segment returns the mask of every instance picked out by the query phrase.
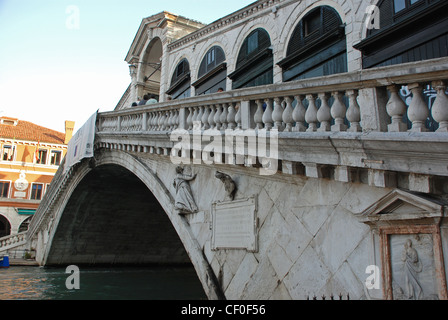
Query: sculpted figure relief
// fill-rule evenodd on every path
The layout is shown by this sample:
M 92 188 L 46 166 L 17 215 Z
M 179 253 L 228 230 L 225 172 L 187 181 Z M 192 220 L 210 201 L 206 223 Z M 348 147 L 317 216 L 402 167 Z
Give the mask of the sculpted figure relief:
M 194 200 L 189 182 L 195 179 L 196 174 L 192 175 L 188 175 L 184 174 L 184 169 L 179 166 L 176 169 L 176 176 L 174 180 L 173 185 L 176 190 L 175 204 L 175 208 L 179 210 L 179 214 L 187 214 L 194 213 L 198 212 L 198 208 Z
M 226 195 L 224 200 L 227 200 L 232 201 L 236 192 L 236 186 L 234 182 L 230 176 L 221 172 L 217 171 L 215 175 L 215 177 L 221 180 L 224 184 Z
M 412 299 L 416 300 L 421 299 L 423 295 L 423 291 L 418 279 L 418 273 L 422 272 L 422 263 L 419 259 L 416 249 L 412 247 L 412 242 L 409 238 L 404 245 L 404 249 L 402 253 L 402 260 L 404 263 L 404 280 L 406 293 L 408 299 Z

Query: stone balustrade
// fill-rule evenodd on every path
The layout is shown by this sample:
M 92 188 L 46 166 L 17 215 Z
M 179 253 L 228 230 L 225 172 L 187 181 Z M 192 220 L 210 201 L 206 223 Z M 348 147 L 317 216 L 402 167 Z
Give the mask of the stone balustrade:
M 27 232 L 22 232 L 20 233 L 0 238 L 0 252 L 4 252 L 13 248 L 26 244 L 27 236 Z
M 276 129 L 280 132 L 366 132 L 374 131 L 383 132 L 426 132 L 431 131 L 448 132 L 448 98 L 446 92 L 448 76 L 447 58 L 442 58 L 428 63 L 427 61 L 396 66 L 353 72 L 325 77 L 237 90 L 161 103 L 155 105 L 135 107 L 119 111 L 100 113 L 99 132 L 161 132 L 182 129 L 192 130 L 195 123 L 200 122 L 201 130 L 214 129 L 220 130 L 231 129 Z M 426 86 L 434 88 L 429 104 L 424 100 L 423 91 Z M 407 88 L 410 94 L 406 101 L 398 92 L 403 88 Z M 427 122 L 432 122 L 430 128 Z

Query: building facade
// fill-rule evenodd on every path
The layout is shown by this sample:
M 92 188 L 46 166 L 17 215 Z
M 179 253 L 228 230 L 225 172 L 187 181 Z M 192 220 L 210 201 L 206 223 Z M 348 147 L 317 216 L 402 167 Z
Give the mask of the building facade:
M 0 117 L 0 138 L 1 148 L 0 171 L 0 237 L 16 234 L 27 230 L 28 225 L 60 164 L 67 150 L 67 145 L 73 132 L 74 122 L 66 121 L 66 132 L 62 133 L 20 119 L 8 117 Z
M 322 0 L 308 1 L 286 0 L 257 1 L 208 25 L 166 12 L 159 13 L 143 20 L 125 59 L 130 65 L 131 83 L 115 110 L 131 107 L 133 102 L 143 99 L 144 95 L 152 93 L 159 97 L 159 102 L 217 92 L 220 88 L 225 91 L 323 76 L 403 63 L 433 59 L 447 56 L 447 2 L 436 0 L 376 0 L 366 1 Z M 410 89 L 404 88 L 401 95 L 405 98 L 410 95 Z

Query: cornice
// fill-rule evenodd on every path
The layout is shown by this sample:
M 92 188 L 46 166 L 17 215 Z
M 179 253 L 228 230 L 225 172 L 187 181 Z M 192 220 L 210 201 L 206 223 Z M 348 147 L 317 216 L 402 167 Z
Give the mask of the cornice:
M 235 24 L 252 16 L 268 8 L 272 8 L 289 0 L 266 0 L 262 1 L 260 0 L 218 20 L 212 23 L 173 42 L 168 45 L 168 51 L 171 51 L 184 45 L 197 40 L 217 31 L 225 28 Z

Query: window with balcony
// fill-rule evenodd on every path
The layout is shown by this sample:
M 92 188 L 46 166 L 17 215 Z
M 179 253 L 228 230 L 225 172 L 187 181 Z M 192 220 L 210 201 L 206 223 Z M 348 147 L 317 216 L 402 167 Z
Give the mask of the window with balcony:
M 179 99 L 183 98 L 190 97 L 191 91 L 190 87 L 191 81 L 189 63 L 187 59 L 182 59 L 176 67 L 171 80 L 171 84 L 169 89 L 165 92 L 173 98 L 171 99 Z
M 240 49 L 237 59 L 236 67 L 235 71 L 228 76 L 232 81 L 232 88 L 234 89 L 264 85 L 273 83 L 273 57 L 271 43 L 269 35 L 264 29 L 258 28 L 251 32 L 244 41 Z
M 295 28 L 288 44 L 286 58 L 277 64 L 283 69 L 283 82 L 301 79 L 329 75 L 339 73 L 348 72 L 347 62 L 345 28 L 339 15 L 336 10 L 328 6 L 321 6 L 311 10 L 301 19 Z
M 359 43 L 353 46 L 362 52 L 363 60 L 363 68 L 379 67 L 444 57 L 448 56 L 448 16 L 446 13 L 448 10 L 448 1 L 440 0 L 383 0 L 378 3 L 379 11 L 379 28 L 372 28 L 368 30 L 365 39 Z
M 0 197 L 4 198 L 8 198 L 9 194 L 10 182 L 2 181 L 0 181 Z
M 30 198 L 32 200 L 40 200 L 42 199 L 43 191 L 43 184 L 39 183 L 32 183 L 31 189 L 31 193 Z
M 196 95 L 206 94 L 213 93 L 217 92 L 219 88 L 226 89 L 226 82 L 227 72 L 225 60 L 225 55 L 223 50 L 218 46 L 214 46 L 209 50 L 208 50 L 200 65 L 198 75 L 198 79 L 193 85 L 196 89 Z

